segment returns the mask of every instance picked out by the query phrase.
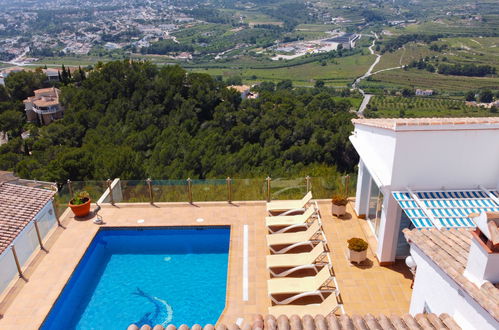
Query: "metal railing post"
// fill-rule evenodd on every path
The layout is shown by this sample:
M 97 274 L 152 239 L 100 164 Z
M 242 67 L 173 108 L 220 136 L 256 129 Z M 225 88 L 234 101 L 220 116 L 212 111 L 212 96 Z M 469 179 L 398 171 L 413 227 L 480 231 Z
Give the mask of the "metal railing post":
M 266 178 L 267 184 L 267 197 L 266 195 L 267 202 L 270 202 L 271 200 L 271 178 L 269 177 Z
M 11 248 L 11 250 L 13 254 L 13 255 L 16 265 L 18 272 L 20 278 L 25 279 L 25 278 L 22 272 L 21 266 L 19 262 L 18 257 L 14 246 L 12 243 Z
M 192 181 L 189 177 L 187 180 L 188 188 L 188 193 L 189 203 L 192 204 L 193 204 L 192 187 Z
M 346 175 L 345 180 L 345 194 L 348 198 L 349 194 L 349 188 L 350 176 L 348 175 Z
M 227 181 L 228 197 L 228 203 L 232 203 L 232 191 L 231 178 L 229 177 L 227 177 L 226 181 Z
M 111 186 L 111 180 L 109 179 L 106 180 L 109 191 L 109 195 L 111 204 L 113 205 L 115 204 L 114 201 L 113 192 Z
M 307 193 L 311 190 L 310 179 L 311 179 L 310 176 L 307 175 L 305 178 L 306 182 L 306 189 Z
M 73 193 L 72 184 L 70 179 L 67 180 L 69 195 L 70 193 L 70 198 L 73 198 Z
M 34 224 L 38 240 L 40 247 L 41 250 L 46 251 L 47 251 L 44 247 L 40 231 L 38 226 L 38 222 L 35 218 L 34 223 Z
M 58 214 L 55 202 L 55 200 L 53 197 L 52 201 L 52 205 L 54 214 L 56 218 L 56 220 L 58 224 L 58 226 L 64 229 L 65 229 L 65 228 L 60 221 L 60 218 Z
M 152 186 L 152 181 L 149 177 L 146 181 L 148 186 L 150 200 L 150 204 L 154 204 L 154 198 Z

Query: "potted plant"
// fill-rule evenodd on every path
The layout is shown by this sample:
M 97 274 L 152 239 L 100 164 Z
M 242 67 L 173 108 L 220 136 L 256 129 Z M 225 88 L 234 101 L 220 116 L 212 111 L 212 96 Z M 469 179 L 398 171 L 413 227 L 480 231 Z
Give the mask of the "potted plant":
M 341 194 L 337 194 L 332 197 L 332 214 L 338 216 L 338 217 L 343 216 L 346 212 L 346 206 L 348 202 L 348 200 L 346 196 Z
M 354 262 L 359 263 L 363 261 L 367 258 L 367 253 L 368 243 L 364 240 L 360 238 L 352 238 L 347 241 L 348 245 L 349 255 L 348 255 L 350 262 Z
M 81 191 L 81 192 L 76 193 L 72 199 L 70 201 L 68 205 L 71 209 L 76 217 L 83 217 L 87 216 L 90 212 L 91 200 L 89 193 L 85 191 Z

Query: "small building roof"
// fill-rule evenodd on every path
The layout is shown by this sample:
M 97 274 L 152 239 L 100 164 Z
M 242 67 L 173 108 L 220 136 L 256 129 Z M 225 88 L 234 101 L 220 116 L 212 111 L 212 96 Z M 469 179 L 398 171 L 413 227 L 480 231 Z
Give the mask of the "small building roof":
M 320 315 L 314 316 L 307 315 L 301 318 L 296 315 L 289 317 L 282 315 L 277 318 L 270 315 L 264 318 L 260 315 L 256 316 L 254 321 L 241 327 L 235 324 L 230 325 L 218 324 L 216 330 L 238 330 L 242 329 L 249 330 L 274 330 L 278 329 L 303 330 L 313 330 L 317 329 L 326 330 L 376 329 L 415 329 L 449 329 L 456 330 L 462 328 L 447 314 L 442 314 L 438 316 L 435 314 L 418 314 L 414 317 L 409 314 L 401 316 L 392 315 L 390 316 L 382 315 L 376 316 L 369 314 L 363 316 L 357 315 L 350 316 L 346 314 L 339 316 L 332 314 L 326 316 Z M 191 329 L 186 324 L 179 326 L 178 330 L 215 330 L 214 325 L 207 325 L 203 327 L 200 325 L 193 325 Z M 152 329 L 152 327 L 145 325 L 140 328 L 135 325 L 130 325 L 127 330 L 139 330 Z M 153 330 L 161 330 L 163 329 L 174 330 L 178 329 L 172 325 L 165 327 L 161 325 L 156 325 Z
M 54 106 L 59 104 L 59 102 L 57 98 L 51 98 L 49 99 L 44 99 L 34 100 L 33 103 L 34 104 L 38 107 L 43 107 Z
M 36 95 L 44 93 L 53 93 L 55 94 L 60 92 L 60 90 L 54 87 L 48 87 L 50 88 L 45 88 L 39 89 L 34 91 L 35 96 Z
M 436 126 L 449 126 L 480 125 L 481 127 L 473 128 L 475 129 L 490 128 L 490 126 L 494 126 L 494 128 L 499 128 L 499 117 L 464 117 L 462 118 L 388 118 L 366 119 L 352 119 L 353 124 L 363 125 L 392 130 L 396 131 L 401 130 L 408 130 L 416 128 L 421 129 L 436 129 Z
M 463 275 L 467 264 L 472 237 L 471 231 L 463 229 L 444 229 L 440 230 L 434 229 L 404 229 L 403 231 L 407 241 L 414 244 L 425 254 L 479 304 L 497 320 L 499 321 L 499 288 L 487 281 L 479 287 Z
M 251 87 L 247 85 L 231 85 L 231 86 L 226 87 L 230 89 L 231 88 L 236 90 L 241 93 L 245 92 L 249 90 L 250 90 Z
M 37 214 L 52 198 L 55 192 L 50 190 L 30 187 L 26 186 L 0 182 L 0 253 L 7 249 L 8 247 L 17 236 Z

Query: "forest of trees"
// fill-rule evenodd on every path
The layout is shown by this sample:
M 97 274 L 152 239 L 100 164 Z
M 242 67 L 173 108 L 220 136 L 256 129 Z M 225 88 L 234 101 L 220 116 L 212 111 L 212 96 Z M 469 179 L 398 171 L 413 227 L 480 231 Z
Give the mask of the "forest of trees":
M 487 75 L 496 73 L 496 68 L 488 65 L 463 64 L 462 64 L 440 64 L 438 67 L 438 73 L 447 75 L 470 76 L 482 77 Z
M 334 101 L 335 90 L 326 88 L 293 89 L 291 83 L 267 84 L 257 100 L 242 100 L 237 91 L 227 89 L 224 84 L 205 74 L 189 73 L 178 66 L 158 67 L 148 62 L 118 61 L 97 65 L 83 81 L 62 86 L 62 101 L 66 108 L 64 119 L 41 128 L 27 123 L 31 136 L 23 141 L 20 136 L 24 122 L 13 122 L 9 131 L 10 142 L 0 147 L 0 170 L 14 170 L 20 177 L 51 181 L 104 179 L 119 177 L 123 179 L 165 178 L 208 178 L 232 176 L 236 177 L 293 176 L 313 167 L 326 167 L 343 172 L 351 172 L 358 160 L 348 138 L 353 128 L 350 120 L 355 116 L 349 111 L 350 105 L 346 100 Z M 6 82 L 7 88 L 0 89 L 0 116 L 18 114 L 17 119 L 25 120 L 21 99 L 32 93 L 32 89 L 40 87 L 39 73 L 20 72 L 10 75 Z M 32 82 L 28 91 L 25 82 Z

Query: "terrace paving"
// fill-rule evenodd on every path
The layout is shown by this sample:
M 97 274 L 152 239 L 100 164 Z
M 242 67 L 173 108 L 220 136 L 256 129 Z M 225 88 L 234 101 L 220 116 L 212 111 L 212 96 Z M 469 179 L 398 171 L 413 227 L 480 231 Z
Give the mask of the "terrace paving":
M 266 314 L 270 301 L 267 295 L 267 280 L 269 276 L 265 266 L 265 256 L 268 252 L 265 241 L 266 230 L 264 226 L 264 218 L 266 214 L 264 202 L 236 202 L 232 205 L 221 202 L 207 202 L 193 206 L 186 203 L 159 203 L 154 206 L 140 203 L 130 204 L 104 205 L 99 212 L 105 222 L 104 226 L 170 226 L 231 225 L 231 242 L 229 256 L 227 303 L 226 308 L 219 320 L 220 323 L 231 324 L 241 318 L 250 323 L 254 314 Z M 325 232 L 328 240 L 333 264 L 344 305 L 345 311 L 350 314 L 380 313 L 389 314 L 393 313 L 400 314 L 408 312 L 411 292 L 410 286 L 411 282 L 410 273 L 399 263 L 392 267 L 381 267 L 375 258 L 372 251 L 368 251 L 368 259 L 363 266 L 353 266 L 346 260 L 346 240 L 354 236 L 367 238 L 370 243 L 374 239 L 367 234 L 365 220 L 359 219 L 354 215 L 351 205 L 348 206 L 349 215 L 342 219 L 331 216 L 331 205 L 327 200 L 319 202 Z M 97 231 L 99 227 L 90 221 L 75 221 L 70 213 L 66 212 L 61 219 L 66 229 L 57 228 L 45 244 L 50 253 L 40 251 L 32 260 L 25 272 L 28 282 L 18 280 L 0 302 L 0 329 L 36 329 L 43 321 Z M 243 301 L 243 225 L 248 225 L 248 262 L 249 268 L 247 301 Z M 205 222 L 197 223 L 196 218 L 204 218 Z M 140 219 L 144 219 L 143 223 L 136 223 Z

